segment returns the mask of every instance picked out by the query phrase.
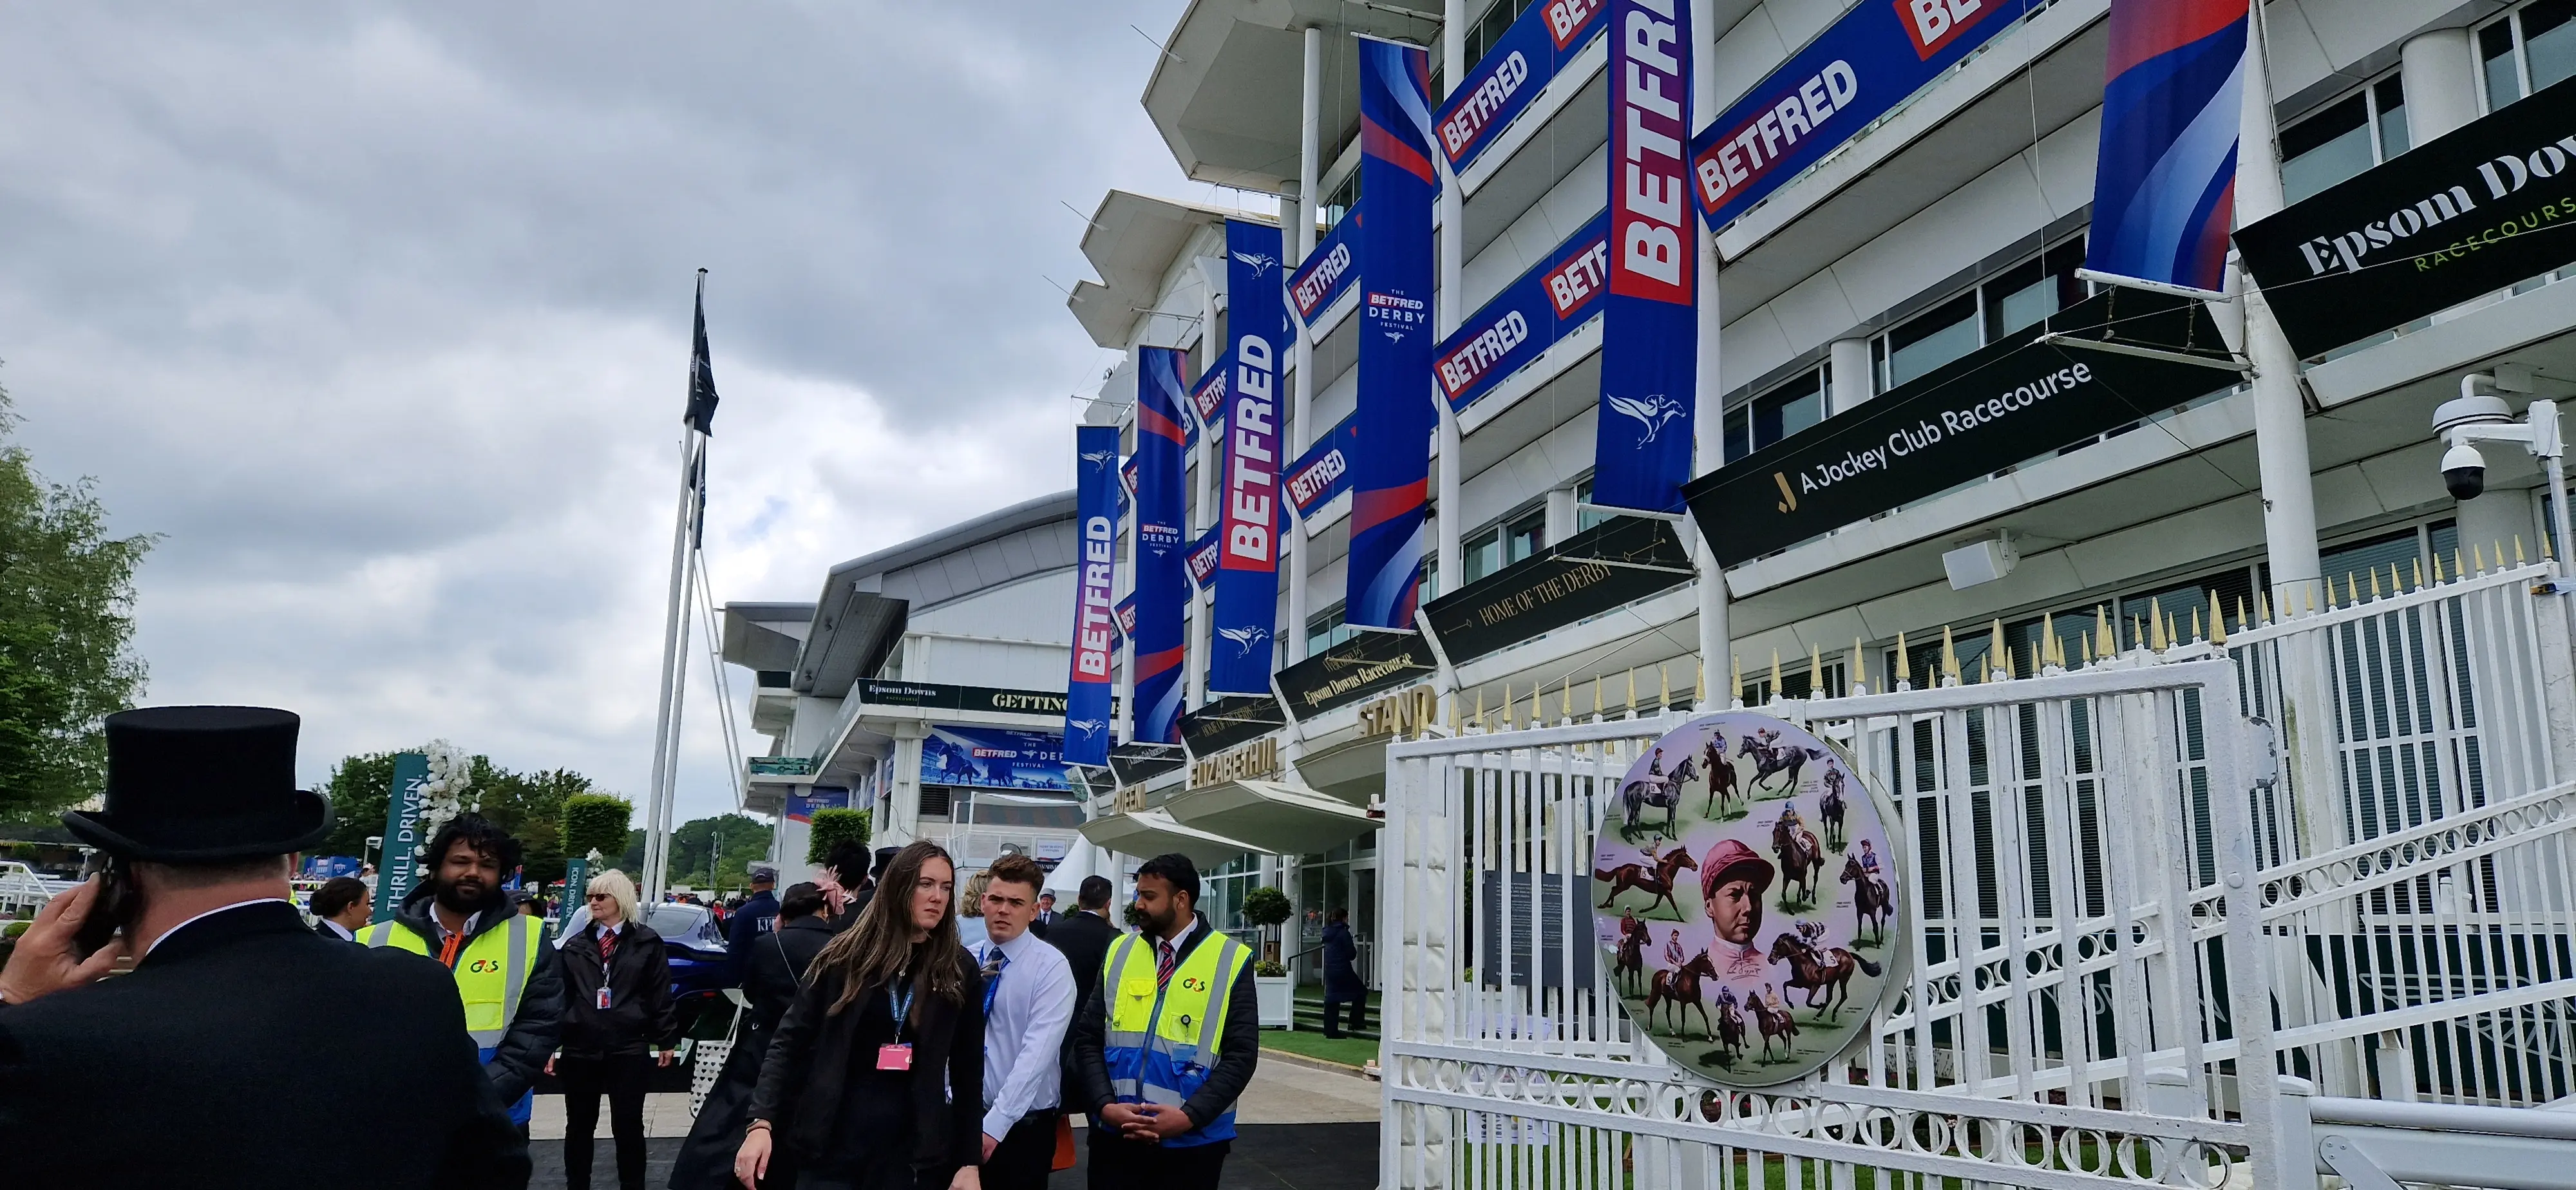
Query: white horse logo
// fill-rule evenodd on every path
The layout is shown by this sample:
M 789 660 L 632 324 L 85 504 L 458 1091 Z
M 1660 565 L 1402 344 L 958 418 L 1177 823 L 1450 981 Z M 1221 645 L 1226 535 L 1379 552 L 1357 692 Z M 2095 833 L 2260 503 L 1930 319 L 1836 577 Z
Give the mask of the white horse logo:
M 1687 410 L 1683 404 L 1662 394 L 1656 394 L 1641 399 L 1606 396 L 1605 401 L 1614 411 L 1639 421 L 1644 428 L 1640 445 L 1653 443 L 1661 429 L 1672 420 L 1683 415 Z
M 1116 456 L 1114 451 L 1103 450 L 1097 451 L 1082 452 L 1080 458 L 1084 463 L 1097 466 L 1109 463 Z
M 1105 720 L 1087 718 L 1068 721 L 1068 726 L 1078 730 L 1085 735 L 1096 734 L 1105 728 Z
M 1232 254 L 1234 259 L 1254 269 L 1256 279 L 1264 275 L 1278 263 L 1275 257 L 1268 254 L 1237 252 Z
M 1237 645 L 1239 657 L 1249 655 L 1252 649 L 1266 641 L 1270 634 L 1268 629 L 1254 626 L 1241 628 L 1223 628 L 1217 630 L 1217 635 Z

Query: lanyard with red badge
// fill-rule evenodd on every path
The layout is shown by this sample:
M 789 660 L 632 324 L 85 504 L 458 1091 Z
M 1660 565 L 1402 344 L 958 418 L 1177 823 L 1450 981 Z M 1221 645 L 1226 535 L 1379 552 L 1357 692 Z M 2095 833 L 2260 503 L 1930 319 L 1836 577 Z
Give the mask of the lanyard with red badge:
M 607 930 L 600 933 L 600 961 L 602 969 L 601 982 L 596 994 L 596 1009 L 604 1011 L 611 1007 L 610 964 L 618 937 L 618 931 Z
M 888 993 L 893 1019 L 896 1041 L 880 1046 L 875 1069 L 887 1071 L 909 1071 L 912 1063 L 912 1045 L 902 1040 L 915 990 L 901 973 L 889 985 Z

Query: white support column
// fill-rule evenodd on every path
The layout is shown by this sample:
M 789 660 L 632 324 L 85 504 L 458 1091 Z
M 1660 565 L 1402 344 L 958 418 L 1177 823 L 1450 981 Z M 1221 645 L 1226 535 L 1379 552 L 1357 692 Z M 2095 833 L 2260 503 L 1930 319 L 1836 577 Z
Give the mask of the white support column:
M 1321 119 L 1324 31 L 1315 25 L 1303 29 L 1303 67 L 1298 191 L 1293 210 L 1293 228 L 1282 241 L 1290 257 L 1289 270 L 1300 267 L 1314 251 L 1316 240 L 1317 193 L 1321 168 Z M 1289 620 L 1283 639 L 1288 664 L 1302 660 L 1308 653 L 1307 625 L 1311 617 L 1311 553 L 1304 519 L 1291 513 L 1292 526 L 1288 534 Z M 1292 312 L 1294 385 L 1292 414 L 1293 434 L 1283 458 L 1300 456 L 1318 437 L 1312 423 L 1313 379 L 1313 339 L 1304 319 Z
M 903 846 L 921 837 L 920 803 L 921 795 L 920 775 L 923 738 L 927 735 L 927 727 L 916 723 L 899 723 L 895 728 L 896 739 L 891 764 L 886 822 L 876 824 L 875 841 L 879 846 Z
M 1461 539 L 1464 518 L 1461 514 L 1462 433 L 1453 410 L 1434 391 L 1439 417 L 1435 450 L 1437 475 L 1436 510 L 1438 592 L 1446 594 L 1464 585 Z M 1463 317 L 1463 193 L 1444 153 L 1435 155 L 1441 178 L 1438 205 L 1440 220 L 1438 240 L 1439 294 L 1435 309 L 1436 333 L 1443 338 L 1453 332 Z M 1444 0 L 1441 43 L 1443 85 L 1454 87 L 1467 68 L 1464 43 L 1466 27 L 1472 18 L 1467 0 Z
M 1696 305 L 1697 352 L 1694 415 L 1694 474 L 1704 474 L 1723 464 L 1723 383 L 1720 365 L 1721 315 L 1719 273 L 1721 261 L 1715 238 L 1693 218 L 1693 230 L 1699 254 Z M 1688 529 L 1683 537 L 1695 546 L 1693 554 L 1698 576 L 1698 648 L 1713 706 L 1726 706 L 1733 692 L 1719 696 L 1729 670 L 1730 647 L 1729 598 L 1722 569 L 1710 544 Z M 1717 64 L 1708 44 L 1692 46 L 1694 118 L 1716 112 Z M 1703 31 L 1715 29 L 1714 0 L 1692 0 L 1692 28 Z
M 1856 407 L 1875 395 L 1875 380 L 1870 341 L 1865 337 L 1834 340 L 1829 349 L 1825 405 L 1828 415 L 1840 414 Z
M 1570 488 L 1557 488 L 1546 493 L 1544 499 L 1544 531 L 1546 544 L 1558 544 L 1575 533 L 1578 520 L 1574 490 Z
M 2418 146 L 2478 118 L 2478 69 L 2470 31 L 2463 27 L 2425 32 L 2407 40 L 2401 49 L 2401 79 L 2410 145 Z
M 2247 351 L 2256 371 L 2252 395 L 2274 606 L 2304 608 L 2317 594 L 2315 585 L 2320 573 L 2317 516 L 2298 360 L 2259 289 L 2239 270 L 2245 311 Z M 2280 210 L 2285 204 L 2261 13 L 2249 25 L 2235 197 L 2237 226 L 2243 227 Z

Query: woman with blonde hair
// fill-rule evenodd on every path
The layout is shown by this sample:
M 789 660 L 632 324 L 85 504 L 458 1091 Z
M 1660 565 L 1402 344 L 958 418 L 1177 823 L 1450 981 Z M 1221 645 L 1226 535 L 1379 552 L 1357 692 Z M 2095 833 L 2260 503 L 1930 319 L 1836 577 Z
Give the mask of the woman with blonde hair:
M 638 919 L 636 887 L 626 874 L 612 868 L 592 878 L 587 885 L 588 923 L 556 949 L 564 986 L 560 1047 L 546 1068 L 563 1082 L 566 1117 L 564 1165 L 570 1190 L 588 1190 L 600 1096 L 608 1096 L 621 1190 L 645 1190 L 647 1153 L 643 1110 L 649 1078 L 647 1052 L 655 1052 L 655 1065 L 668 1066 L 672 1060 L 673 1020 L 667 950 L 661 937 Z
M 802 987 L 773 1036 L 734 1169 L 744 1186 L 796 1187 L 800 1190 L 980 1190 L 984 1016 L 982 982 L 976 963 L 959 941 L 954 910 L 956 872 L 950 856 L 936 844 L 919 840 L 898 853 L 854 925 L 836 935 L 808 967 Z

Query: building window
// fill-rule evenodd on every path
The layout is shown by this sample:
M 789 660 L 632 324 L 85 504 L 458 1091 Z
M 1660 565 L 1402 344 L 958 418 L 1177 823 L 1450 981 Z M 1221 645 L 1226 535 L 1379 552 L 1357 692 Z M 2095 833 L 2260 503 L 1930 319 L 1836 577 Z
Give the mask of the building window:
M 1508 519 L 1499 525 L 1479 531 L 1463 543 L 1467 582 L 1473 582 L 1533 555 L 1546 545 L 1545 516 L 1543 506 Z
M 1529 7 L 1532 0 L 1494 0 L 1485 12 L 1468 26 L 1464 49 L 1464 60 L 1471 64 L 1480 63 L 1485 55 L 1510 27 L 1514 20 Z
M 2283 129 L 2280 135 L 2286 201 L 2295 203 L 2405 151 L 2409 144 L 2401 80 L 2393 74 L 2346 97 Z
M 1724 423 L 1725 458 L 1729 463 L 1822 421 L 1825 369 L 1821 366 L 1813 368 L 1729 410 Z
M 1914 317 L 1880 337 L 1876 354 L 1880 363 L 1880 391 L 1890 390 L 1971 352 L 1983 345 L 1978 296 L 1973 289 Z
M 1328 192 L 1318 208 L 1318 216 L 1327 231 L 1338 224 L 1358 201 L 1361 171 L 1355 168 L 1337 185 Z
M 1307 625 L 1307 656 L 1312 656 L 1357 635 L 1357 630 L 1347 624 L 1345 617 L 1345 605 L 1337 604 L 1326 611 L 1311 618 Z
M 2576 74 L 2576 0 L 2541 0 L 2517 10 L 2479 30 L 2478 39 L 2487 109 L 2491 111 Z
M 2084 238 L 2079 234 L 2031 259 L 2004 270 L 1960 294 L 1914 316 L 1871 340 L 1875 391 L 1886 392 L 2086 298 L 2092 286 L 2075 275 L 2084 258 Z
M 1611 520 L 1611 515 L 1582 507 L 1593 503 L 1594 479 L 1587 476 L 1576 484 L 1573 490 L 1574 500 L 1577 505 L 1575 528 L 1577 532 L 1587 531 Z
M 1980 287 L 1988 343 L 2031 325 L 2088 297 L 2088 285 L 2076 275 L 2084 259 L 2083 243 L 2080 239 L 2056 246 L 2039 257 L 2004 271 Z

